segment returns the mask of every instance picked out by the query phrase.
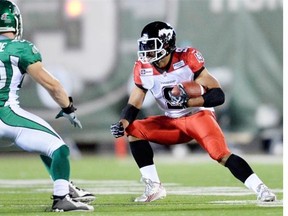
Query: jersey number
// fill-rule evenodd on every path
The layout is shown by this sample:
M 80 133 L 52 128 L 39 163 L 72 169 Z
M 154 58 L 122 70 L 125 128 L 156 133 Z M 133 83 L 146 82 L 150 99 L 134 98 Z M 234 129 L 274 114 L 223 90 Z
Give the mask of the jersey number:
M 7 78 L 6 71 L 4 63 L 0 60 L 0 89 L 1 89 L 5 87 Z

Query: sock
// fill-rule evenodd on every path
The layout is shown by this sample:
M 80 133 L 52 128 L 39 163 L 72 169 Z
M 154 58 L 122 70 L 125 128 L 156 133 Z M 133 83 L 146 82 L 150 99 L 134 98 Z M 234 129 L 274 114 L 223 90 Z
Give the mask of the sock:
M 69 193 L 69 182 L 67 180 L 59 179 L 54 181 L 54 188 L 53 195 L 56 196 L 64 196 Z
M 244 183 L 246 187 L 252 190 L 256 193 L 257 193 L 257 188 L 260 184 L 264 184 L 263 183 L 255 173 L 252 174 L 248 177 Z
M 51 171 L 50 171 L 52 160 L 50 157 L 44 155 L 40 155 L 40 157 L 46 168 L 50 176 L 51 176 Z
M 229 158 L 227 160 L 225 164 L 225 165 L 237 179 L 244 183 L 249 176 L 253 174 L 253 171 L 249 165 L 245 160 L 238 156 L 233 154 L 231 154 Z
M 140 171 L 143 177 L 146 178 L 150 179 L 153 182 L 161 183 L 160 182 L 156 168 L 157 167 L 153 164 L 154 165 L 151 165 L 140 168 Z
M 50 174 L 53 180 L 55 181 L 59 179 L 65 180 L 69 181 L 70 173 L 70 163 L 68 158 L 69 154 L 69 150 L 68 146 L 64 145 L 63 145 L 55 151 L 54 152 L 52 155 L 52 160 L 50 168 Z
M 134 141 L 129 143 L 131 152 L 139 168 L 140 168 L 154 164 L 153 159 L 154 154 L 152 149 L 148 141 L 144 140 L 137 140 L 139 141 Z

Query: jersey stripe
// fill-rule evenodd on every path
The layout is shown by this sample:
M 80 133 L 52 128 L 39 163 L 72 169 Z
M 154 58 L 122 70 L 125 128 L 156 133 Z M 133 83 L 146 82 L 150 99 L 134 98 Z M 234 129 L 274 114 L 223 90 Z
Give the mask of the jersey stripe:
M 58 138 L 60 138 L 59 135 L 54 132 L 48 128 L 30 119 L 24 117 L 17 114 L 9 107 L 5 107 L 0 109 L 0 119 L 7 125 L 14 127 L 20 127 L 32 129 L 42 131 L 50 134 L 57 137 Z

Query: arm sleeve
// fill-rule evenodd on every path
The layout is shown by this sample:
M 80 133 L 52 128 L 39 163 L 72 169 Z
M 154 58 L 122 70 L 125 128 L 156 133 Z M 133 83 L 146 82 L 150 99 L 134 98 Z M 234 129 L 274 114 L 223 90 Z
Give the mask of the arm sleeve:
M 205 61 L 202 55 L 197 49 L 193 48 L 189 48 L 187 51 L 185 56 L 184 57 L 187 64 L 191 69 L 194 72 L 192 73 L 196 73 L 204 69 Z
M 135 85 L 144 91 L 147 92 L 147 89 L 143 87 L 143 85 L 140 77 L 141 67 L 141 63 L 137 61 L 137 63 L 136 61 L 133 69 L 134 81 Z
M 20 67 L 26 71 L 27 67 L 30 65 L 35 63 L 39 61 L 42 61 L 42 58 L 40 53 L 36 47 L 33 43 L 27 41 L 23 41 L 22 45 L 25 47 L 21 48 L 26 51 L 24 52 L 23 52 L 20 58 Z
M 206 107 L 213 107 L 218 106 L 224 103 L 225 101 L 225 95 L 222 89 L 220 88 L 211 88 L 213 89 L 209 89 L 206 93 L 205 92 L 202 96 L 204 100 L 204 102 L 203 106 Z

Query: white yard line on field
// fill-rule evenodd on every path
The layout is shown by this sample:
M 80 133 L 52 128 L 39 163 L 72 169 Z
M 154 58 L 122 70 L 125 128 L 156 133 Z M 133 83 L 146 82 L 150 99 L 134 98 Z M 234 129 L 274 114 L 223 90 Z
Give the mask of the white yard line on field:
M 263 207 L 282 207 L 283 205 L 283 200 L 277 200 L 273 202 L 260 202 L 256 200 L 227 200 L 223 201 L 217 201 L 209 202 L 213 204 L 226 205 L 255 205 Z
M 78 185 L 96 194 L 132 194 L 136 193 L 143 192 L 145 186 L 141 183 L 136 181 L 122 180 L 84 180 L 78 179 L 74 182 Z M 183 186 L 179 184 L 173 183 L 165 183 L 164 185 L 167 191 L 167 193 L 177 195 L 192 195 L 197 196 L 201 195 L 222 196 L 240 196 L 253 195 L 254 193 L 243 186 L 244 187 L 195 187 Z M 52 182 L 49 180 L 38 179 L 28 180 L 16 180 L 12 179 L 2 180 L 0 178 L 0 188 L 26 188 L 28 187 L 35 190 L 52 190 Z M 272 188 L 275 193 L 283 193 L 283 189 Z

